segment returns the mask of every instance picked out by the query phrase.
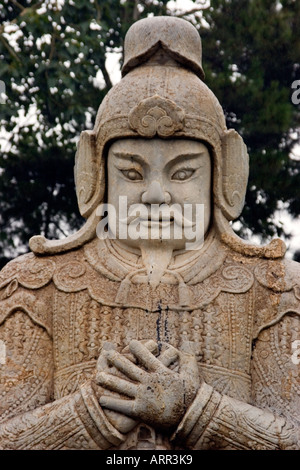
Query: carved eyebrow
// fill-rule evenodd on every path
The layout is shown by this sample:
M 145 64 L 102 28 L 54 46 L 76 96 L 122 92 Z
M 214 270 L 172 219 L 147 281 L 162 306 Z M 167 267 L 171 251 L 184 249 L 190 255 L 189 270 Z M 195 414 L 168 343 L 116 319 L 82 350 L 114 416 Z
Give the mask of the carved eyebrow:
M 137 154 L 128 152 L 113 152 L 114 156 L 120 159 L 126 160 L 126 162 L 129 162 L 133 160 L 142 165 L 150 166 L 149 165 L 149 163 L 144 159 L 142 155 Z M 172 160 L 167 163 L 166 167 L 172 166 L 178 163 L 182 160 L 185 161 L 194 159 L 200 156 L 205 154 L 205 150 L 201 151 L 184 153 L 181 153 L 175 156 Z
M 127 152 L 113 152 L 114 156 L 121 159 L 125 160 L 128 162 L 134 160 L 139 163 L 148 165 L 147 163 L 142 156 L 138 154 L 134 154 Z
M 205 154 L 205 150 L 201 151 L 198 151 L 194 153 L 192 152 L 184 153 L 176 155 L 172 160 L 168 162 L 167 166 L 172 166 L 182 162 L 181 161 L 182 159 L 185 163 L 185 161 L 194 159 Z

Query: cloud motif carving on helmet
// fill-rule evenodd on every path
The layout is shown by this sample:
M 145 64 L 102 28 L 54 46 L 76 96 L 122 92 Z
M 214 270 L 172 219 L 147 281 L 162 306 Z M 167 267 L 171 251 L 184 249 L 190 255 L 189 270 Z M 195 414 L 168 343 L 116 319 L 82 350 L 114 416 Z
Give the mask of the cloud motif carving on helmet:
M 185 112 L 172 101 L 167 99 L 162 99 L 159 95 L 154 96 L 143 100 L 136 106 L 132 110 L 129 114 L 128 119 L 130 127 L 137 132 L 140 136 L 147 137 L 153 137 L 156 135 L 163 138 L 172 136 L 177 131 L 183 129 L 184 125 Z

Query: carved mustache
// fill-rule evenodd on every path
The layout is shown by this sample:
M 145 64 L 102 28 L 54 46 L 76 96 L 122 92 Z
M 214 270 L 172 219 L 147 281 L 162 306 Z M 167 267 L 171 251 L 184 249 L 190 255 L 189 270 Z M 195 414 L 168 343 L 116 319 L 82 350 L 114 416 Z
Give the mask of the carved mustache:
M 151 209 L 150 212 L 147 207 L 143 205 L 137 205 L 133 208 L 129 208 L 128 212 L 128 216 L 123 218 L 119 218 L 120 223 L 128 225 L 132 223 L 141 223 L 145 222 L 149 223 L 153 222 L 162 223 L 166 222 L 173 223 L 179 226 L 186 227 L 186 228 L 195 226 L 196 222 L 184 216 L 181 210 L 180 210 L 175 207 L 171 209 L 169 207 L 160 209 L 155 208 L 155 210 Z M 134 212 L 134 214 L 131 213 Z M 139 215 L 136 214 L 139 213 Z

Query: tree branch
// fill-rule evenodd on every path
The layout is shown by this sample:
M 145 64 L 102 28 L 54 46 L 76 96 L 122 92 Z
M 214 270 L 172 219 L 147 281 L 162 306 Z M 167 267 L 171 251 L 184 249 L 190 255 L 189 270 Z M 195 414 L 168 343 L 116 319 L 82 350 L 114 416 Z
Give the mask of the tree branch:
M 48 59 L 49 59 L 49 65 L 51 62 L 54 54 L 55 48 L 55 42 L 56 40 L 55 31 L 54 31 L 51 37 L 51 42 L 50 51 Z
M 101 7 L 99 5 L 97 0 L 95 0 L 95 3 L 96 13 L 97 11 L 96 16 L 96 20 L 98 24 L 101 20 Z
M 139 18 L 140 14 L 139 13 L 138 6 L 139 0 L 135 0 L 134 4 L 133 15 L 133 21 L 136 22 Z
M 20 15 L 22 16 L 28 12 L 28 11 L 33 10 L 33 11 L 38 9 L 44 2 L 44 0 L 40 0 L 37 4 L 30 6 L 31 7 L 24 8 Z
M 17 0 L 9 0 L 10 2 L 11 3 L 21 10 L 22 11 L 23 11 L 27 8 L 23 6 L 20 3 L 19 4 Z
M 21 62 L 21 60 L 14 50 L 11 48 L 9 44 L 0 32 L 0 39 L 1 41 L 9 52 L 11 56 L 13 56 L 20 64 Z
M 56 221 L 51 221 L 51 222 L 56 228 L 58 230 L 66 237 L 68 237 L 68 234 L 60 227 Z
M 170 10 L 169 13 L 171 16 L 175 16 L 179 18 L 202 11 L 210 7 L 208 7 L 208 6 L 204 8 L 199 5 L 199 6 L 187 11 L 180 13 L 176 13 L 171 15 L 172 12 Z
M 111 81 L 110 77 L 106 68 L 105 64 L 104 63 L 101 67 L 101 71 L 103 75 L 104 80 L 107 88 L 110 89 L 114 86 L 113 85 Z

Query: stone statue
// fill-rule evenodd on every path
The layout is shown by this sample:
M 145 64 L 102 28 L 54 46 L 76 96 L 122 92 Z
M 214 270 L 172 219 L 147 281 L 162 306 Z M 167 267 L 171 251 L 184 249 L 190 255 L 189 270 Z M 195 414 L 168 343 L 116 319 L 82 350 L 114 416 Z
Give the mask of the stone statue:
M 80 231 L 64 240 L 49 241 L 39 235 L 30 240 L 31 252 L 7 264 L 0 274 L 0 339 L 5 351 L 0 364 L 0 448 L 9 449 L 300 449 L 299 361 L 293 360 L 294 347 L 300 340 L 300 295 L 299 264 L 284 259 L 284 243 L 277 239 L 266 246 L 253 246 L 242 241 L 232 230 L 231 222 L 239 216 L 243 207 L 248 175 L 248 154 L 242 139 L 236 131 L 227 129 L 222 109 L 215 96 L 205 85 L 201 61 L 201 42 L 197 30 L 185 20 L 169 17 L 155 17 L 137 21 L 126 34 L 123 79 L 107 95 L 99 109 L 94 129 L 81 134 L 75 161 L 75 177 L 79 208 L 86 222 Z M 163 228 L 183 224 L 196 227 L 198 206 L 204 207 L 201 228 L 204 240 L 195 248 L 186 248 L 198 235 L 162 237 Z M 110 212 L 107 218 L 102 210 L 108 204 L 118 212 L 125 196 L 129 207 L 144 206 L 146 214 L 137 216 L 128 211 L 116 228 Z M 155 228 L 158 237 L 120 235 L 137 217 L 147 236 Z M 177 217 L 185 203 L 192 208 L 190 217 Z M 173 203 L 175 213 L 168 219 L 163 212 Z M 97 230 L 106 217 L 108 221 L 104 230 Z

